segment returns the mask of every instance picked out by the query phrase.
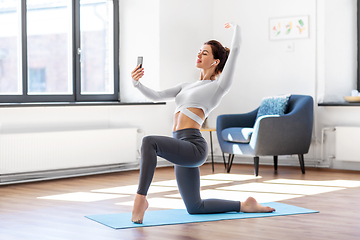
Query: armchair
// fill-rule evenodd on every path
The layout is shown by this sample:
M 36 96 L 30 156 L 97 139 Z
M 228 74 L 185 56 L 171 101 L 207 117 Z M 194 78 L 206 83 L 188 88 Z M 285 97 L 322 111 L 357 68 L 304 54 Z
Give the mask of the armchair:
M 284 115 L 268 115 L 262 116 L 256 119 L 259 108 L 248 113 L 240 114 L 228 114 L 218 116 L 216 130 L 220 147 L 223 153 L 224 163 L 228 173 L 230 172 L 234 157 L 234 155 L 251 155 L 254 159 L 254 165 L 255 175 L 258 176 L 259 168 L 259 156 L 273 156 L 275 172 L 277 170 L 278 158 L 279 155 L 289 155 L 298 154 L 300 165 L 302 173 L 305 174 L 304 154 L 308 153 L 311 141 L 313 122 L 313 100 L 311 96 L 303 95 L 291 95 L 288 104 L 287 110 Z M 250 140 L 237 140 L 236 136 L 242 131 L 254 128 Z M 225 161 L 225 153 L 229 154 L 228 164 Z

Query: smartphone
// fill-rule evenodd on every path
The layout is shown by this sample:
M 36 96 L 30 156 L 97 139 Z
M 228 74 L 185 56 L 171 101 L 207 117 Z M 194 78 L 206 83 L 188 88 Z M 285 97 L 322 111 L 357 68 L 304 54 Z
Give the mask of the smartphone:
M 141 56 L 139 56 L 137 62 L 137 67 L 138 65 L 140 69 L 141 68 L 142 68 L 143 61 L 143 57 Z M 139 65 L 140 65 L 141 66 L 139 66 Z

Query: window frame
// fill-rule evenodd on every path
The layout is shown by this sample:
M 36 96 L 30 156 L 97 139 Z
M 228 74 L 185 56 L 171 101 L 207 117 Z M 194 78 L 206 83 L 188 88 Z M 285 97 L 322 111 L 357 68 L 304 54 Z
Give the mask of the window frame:
M 119 24 L 119 0 L 112 0 L 113 6 L 113 46 L 114 50 L 113 69 L 114 69 L 113 76 L 114 85 L 113 94 L 81 94 L 81 79 L 80 56 L 77 52 L 78 47 L 81 49 L 80 38 L 80 0 L 71 0 L 71 4 L 72 10 L 71 15 L 72 29 L 71 33 L 72 59 L 72 80 L 73 90 L 72 94 L 63 95 L 61 94 L 46 94 L 36 95 L 27 93 L 28 85 L 28 73 L 27 50 L 27 11 L 26 4 L 27 0 L 21 0 L 20 13 L 20 22 L 21 32 L 20 36 L 21 42 L 21 58 L 20 63 L 21 65 L 19 74 L 21 75 L 22 85 L 22 94 L 18 95 L 0 95 L 0 103 L 35 103 L 40 102 L 44 103 L 59 102 L 94 102 L 119 101 L 119 39 L 120 35 Z

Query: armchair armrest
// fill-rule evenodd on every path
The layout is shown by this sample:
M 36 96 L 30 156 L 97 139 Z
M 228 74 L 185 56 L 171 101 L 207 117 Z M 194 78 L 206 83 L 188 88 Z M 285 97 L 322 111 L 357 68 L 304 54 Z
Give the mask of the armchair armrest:
M 234 114 L 218 115 L 217 120 L 216 131 L 219 144 L 223 152 L 232 153 L 231 147 L 232 148 L 230 143 L 225 141 L 222 136 L 222 132 L 225 128 L 238 127 L 248 127 L 252 128 L 255 122 L 257 114 L 258 108 L 254 110 L 254 111 L 242 114 Z
M 217 118 L 217 124 L 216 129 L 220 131 L 220 133 L 223 129 L 233 127 L 248 127 L 252 128 L 253 127 L 255 122 L 258 109 L 258 108 L 254 110 L 254 111 L 242 114 L 231 114 L 219 115 Z

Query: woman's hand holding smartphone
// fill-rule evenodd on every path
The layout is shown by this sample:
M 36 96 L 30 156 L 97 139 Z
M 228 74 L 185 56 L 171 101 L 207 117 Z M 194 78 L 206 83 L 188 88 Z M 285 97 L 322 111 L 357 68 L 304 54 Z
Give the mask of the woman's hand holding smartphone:
M 131 72 L 131 74 L 132 78 L 136 81 L 139 81 L 142 77 L 144 74 L 144 68 L 142 68 L 143 61 L 143 57 L 138 57 L 137 67 Z

